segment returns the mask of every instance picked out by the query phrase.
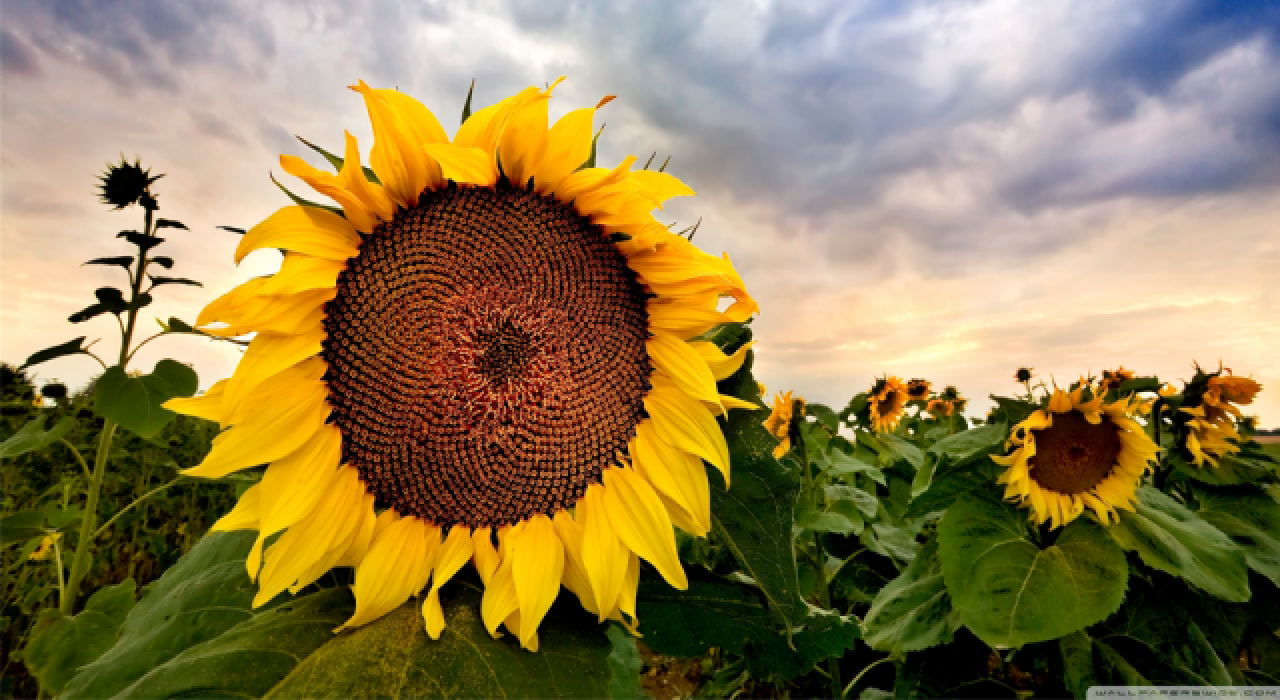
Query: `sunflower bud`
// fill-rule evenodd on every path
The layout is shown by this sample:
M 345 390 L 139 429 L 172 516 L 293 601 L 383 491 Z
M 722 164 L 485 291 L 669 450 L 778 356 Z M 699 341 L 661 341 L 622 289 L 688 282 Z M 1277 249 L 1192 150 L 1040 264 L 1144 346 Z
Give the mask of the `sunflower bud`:
M 100 176 L 100 195 L 103 203 L 113 206 L 113 210 L 120 210 L 139 201 L 148 209 L 153 211 L 158 208 L 148 190 L 149 186 L 164 175 L 150 176 L 150 169 L 143 170 L 137 160 L 131 165 L 122 157 L 120 164 L 108 164 L 106 172 Z
M 65 399 L 68 395 L 68 390 L 65 384 L 59 383 L 50 383 L 43 386 L 42 394 L 44 398 L 53 399 Z

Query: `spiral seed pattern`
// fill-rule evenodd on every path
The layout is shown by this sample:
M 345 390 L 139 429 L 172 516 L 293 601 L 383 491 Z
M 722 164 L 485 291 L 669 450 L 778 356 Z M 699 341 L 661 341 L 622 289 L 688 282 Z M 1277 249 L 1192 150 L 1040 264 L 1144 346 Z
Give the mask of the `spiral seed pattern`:
M 381 504 L 440 525 L 500 526 L 572 506 L 631 439 L 641 418 L 651 367 L 645 346 L 648 324 L 644 292 L 623 257 L 603 233 L 569 205 L 502 183 L 492 188 L 455 187 L 422 194 L 418 205 L 377 226 L 337 280 L 337 295 L 326 307 L 324 356 L 334 424 L 342 431 L 344 455 Z

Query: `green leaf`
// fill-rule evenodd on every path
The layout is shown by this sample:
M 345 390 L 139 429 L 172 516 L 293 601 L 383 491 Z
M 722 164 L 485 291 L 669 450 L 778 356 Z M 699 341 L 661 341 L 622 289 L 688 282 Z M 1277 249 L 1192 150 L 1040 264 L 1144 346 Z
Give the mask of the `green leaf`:
M 249 579 L 245 567 L 245 557 L 256 536 L 253 532 L 216 532 L 205 536 L 155 583 L 147 594 L 130 612 L 120 630 L 118 642 L 94 662 L 84 666 L 65 688 L 62 699 L 113 697 L 156 668 L 190 648 L 221 635 L 252 616 L 250 604 L 257 588 Z
M 1118 523 L 1109 528 L 1114 540 L 1124 549 L 1136 552 L 1148 566 L 1181 578 L 1212 595 L 1231 601 L 1246 601 L 1250 598 L 1245 553 L 1219 530 L 1162 492 L 1150 486 L 1142 486 L 1137 491 L 1137 503 L 1134 512 L 1121 511 Z
M 333 629 L 349 618 L 355 606 L 348 588 L 325 590 L 299 598 L 253 616 L 216 637 L 191 647 L 151 670 L 113 697 L 120 698 L 227 697 L 260 697 L 280 682 L 306 657 L 334 639 Z
M 187 226 L 179 221 L 162 218 L 156 219 L 155 226 L 156 229 L 165 228 L 173 228 L 185 230 L 189 230 Z
M 119 584 L 99 589 L 89 598 L 83 611 L 72 617 L 67 617 L 58 609 L 47 608 L 42 610 L 26 647 L 24 657 L 28 670 L 38 679 L 42 690 L 51 694 L 59 694 L 81 666 L 91 663 L 107 651 L 116 641 L 118 632 L 126 616 L 134 605 L 135 582 L 130 578 Z
M 103 287 L 95 290 L 95 295 L 102 306 L 112 313 L 120 313 L 128 309 L 129 304 L 125 299 L 121 290 L 111 287 Z
M 77 354 L 88 354 L 87 349 L 83 346 L 84 336 L 83 336 L 61 344 L 47 348 L 32 354 L 18 369 L 21 370 L 57 358 Z
M 33 509 L 21 511 L 4 516 L 0 520 L 0 546 L 6 546 L 18 542 L 23 542 L 46 535 L 45 525 L 46 515 L 43 510 Z
M 163 256 L 157 256 L 149 259 L 150 263 L 158 264 L 166 269 L 172 269 L 174 262 L 171 257 Z
M 328 211 L 342 216 L 343 212 L 341 208 L 317 203 L 303 198 L 296 195 L 274 178 L 273 174 L 268 175 L 272 182 L 293 201 L 295 205 L 302 206 L 311 207 Z
M 1103 528 L 1085 518 L 1079 518 L 1064 528 L 1054 544 L 1042 550 L 1027 537 L 1025 512 L 988 494 L 969 493 L 957 500 L 948 510 L 939 525 L 939 551 L 945 583 L 964 624 L 990 646 L 1016 646 L 1058 638 L 1098 622 L 1116 610 L 1124 599 L 1129 568 L 1123 552 Z
M 913 560 L 917 554 L 919 546 L 915 536 L 917 528 L 906 525 L 896 525 L 884 522 L 876 522 L 862 532 L 860 540 L 868 549 L 893 560 L 900 568 Z
M 119 238 L 124 238 L 130 243 L 139 247 L 142 253 L 143 253 L 157 246 L 165 241 L 165 239 L 150 235 L 143 234 L 136 231 L 122 231 L 116 236 Z
M 41 413 L 29 421 L 10 437 L 0 444 L 0 458 L 11 458 L 34 451 L 44 449 L 56 442 L 70 431 L 75 425 L 75 416 L 69 415 L 64 417 L 48 430 L 44 430 L 44 426 L 49 416 L 47 413 Z
M 1009 425 L 1016 425 L 1030 416 L 1039 407 L 1024 400 L 990 395 L 990 399 L 997 404 L 997 416 Z
M 906 518 L 916 518 L 931 512 L 946 510 L 959 496 L 974 490 L 992 488 L 1003 469 L 988 458 L 984 457 L 957 464 L 944 454 L 939 457 L 930 476 L 928 487 L 911 499 L 906 512 Z M 912 490 L 914 495 L 918 484 L 914 483 Z
M 68 316 L 68 321 L 72 323 L 80 323 L 89 320 L 109 311 L 107 307 L 99 303 L 95 303 L 83 309 Z
M 844 452 L 838 448 L 834 447 L 827 453 L 831 467 L 826 469 L 824 473 L 831 476 L 838 476 L 847 477 L 865 473 L 882 486 L 887 483 L 883 472 L 879 467 L 865 462 Z
M 759 415 L 751 411 L 736 410 L 730 412 L 724 431 L 728 443 L 733 471 L 731 488 L 727 489 L 718 470 L 707 466 L 710 484 L 714 540 L 725 545 L 750 577 L 759 583 L 770 607 L 789 629 L 804 615 L 805 607 L 800 597 L 792 531 L 795 504 L 800 487 L 798 476 L 774 459 L 772 454 L 776 441 L 763 426 Z M 755 355 L 748 353 L 744 366 L 724 383 L 721 390 L 743 400 L 759 403 L 759 386 L 749 371 Z
M 182 333 L 202 335 L 202 333 L 196 330 L 186 322 L 176 317 L 171 317 L 167 322 L 161 321 L 157 317 L 157 321 L 165 333 L 179 334 Z
M 539 653 L 524 651 L 510 634 L 494 640 L 486 630 L 480 616 L 482 590 L 477 581 L 456 580 L 440 591 L 447 625 L 438 641 L 427 637 L 418 601 L 412 601 L 363 627 L 335 637 L 315 651 L 266 694 L 265 698 L 438 697 L 529 697 L 534 698 L 607 697 L 614 681 L 612 671 L 623 670 L 607 662 L 614 648 L 601 625 L 568 596 L 561 596 L 538 628 Z
M 1267 493 L 1259 491 L 1243 492 L 1197 492 L 1200 517 L 1226 535 L 1242 549 L 1249 566 L 1272 581 L 1275 585 L 1280 586 L 1280 505 Z
M 1155 377 L 1136 377 L 1121 382 L 1117 388 L 1118 393 L 1125 394 L 1135 392 L 1158 392 L 1162 383 Z
M 1175 466 L 1175 477 L 1211 485 L 1237 485 L 1276 481 L 1276 474 L 1267 462 L 1238 454 L 1227 456 L 1219 459 L 1216 466 L 1197 467 L 1184 461 L 1177 453 L 1173 452 L 1164 457 Z
M 638 599 L 638 615 L 644 644 L 656 653 L 687 658 L 704 655 L 713 647 L 745 656 L 753 675 L 763 678 L 772 676 L 789 679 L 807 672 L 817 663 L 854 647 L 860 631 L 856 620 L 806 605 L 806 615 L 792 632 L 793 650 L 756 590 L 705 574 L 691 578 L 689 587 L 685 592 L 674 591 L 657 579 L 642 579 Z
M 1000 451 L 1001 446 L 1007 435 L 1007 426 L 1003 423 L 995 423 L 953 434 L 940 440 L 928 448 L 928 452 L 938 455 L 946 455 L 954 464 L 962 464 L 972 459 Z
M 825 496 L 829 505 L 829 510 L 844 512 L 845 507 L 836 507 L 837 503 L 849 503 L 856 508 L 857 512 L 869 519 L 874 518 L 879 510 L 880 502 L 876 496 L 859 488 L 842 484 L 832 484 L 824 488 Z
M 948 643 L 952 640 L 953 633 L 960 625 L 959 616 L 953 609 L 944 583 L 935 540 L 929 540 L 902 574 L 884 586 L 876 596 L 864 618 L 866 633 L 865 640 L 873 649 L 900 654 Z
M 1086 697 L 1091 686 L 1101 685 L 1095 675 L 1093 641 L 1084 631 L 1076 631 L 1059 639 L 1059 649 L 1062 656 L 1064 673 L 1063 681 L 1074 697 L 1081 698 Z
M 831 408 L 823 404 L 815 403 L 808 403 L 805 407 L 805 411 L 807 415 L 815 417 L 821 425 L 825 426 L 832 434 L 837 434 L 839 427 L 839 417 Z
M 857 534 L 861 532 L 865 525 L 864 521 L 857 511 L 856 506 L 847 509 L 835 510 L 825 510 L 818 507 L 808 500 L 802 500 L 795 509 L 795 524 L 803 529 L 819 532 L 828 532 L 840 534 Z
M 153 286 L 159 286 L 167 284 L 177 284 L 201 287 L 203 283 L 186 278 L 181 278 L 158 276 L 152 276 L 148 275 L 151 281 Z
M 462 111 L 460 124 L 465 124 L 470 117 L 472 112 L 472 101 L 475 82 L 474 77 L 471 82 L 465 102 Z
M 880 452 L 882 459 L 888 457 L 893 460 L 905 460 L 914 469 L 920 469 L 924 462 L 924 453 L 913 443 L 889 432 L 878 436 L 880 443 L 885 449 Z
M 607 661 L 610 669 L 610 681 L 608 698 L 639 698 L 644 695 L 639 682 L 643 661 L 634 638 L 618 624 L 614 623 L 606 627 L 606 634 L 610 642 L 612 649 Z
M 158 434 L 176 415 L 162 407 L 162 403 L 173 397 L 193 395 L 198 385 L 198 378 L 191 368 L 173 360 L 166 359 L 158 362 L 151 374 L 131 378 L 118 366 L 111 367 L 99 378 L 95 390 L 95 408 L 98 413 L 145 438 Z
M 131 256 L 116 256 L 112 257 L 95 258 L 84 263 L 84 265 L 111 265 L 123 267 L 127 270 L 131 268 L 135 258 Z

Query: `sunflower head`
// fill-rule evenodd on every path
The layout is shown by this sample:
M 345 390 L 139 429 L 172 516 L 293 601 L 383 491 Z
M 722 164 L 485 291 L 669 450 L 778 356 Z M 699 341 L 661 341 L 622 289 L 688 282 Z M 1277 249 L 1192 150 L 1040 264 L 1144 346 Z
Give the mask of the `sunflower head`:
M 924 379 L 916 378 L 908 381 L 906 391 L 908 399 L 913 400 L 922 401 L 928 398 L 931 391 L 931 382 Z
M 907 385 L 898 377 L 887 376 L 876 381 L 869 393 L 868 400 L 870 420 L 873 430 L 877 432 L 885 432 L 892 431 L 897 425 L 904 413 L 908 396 Z
M 796 423 L 803 418 L 805 410 L 805 400 L 800 397 L 793 398 L 793 391 L 778 392 L 773 401 L 773 406 L 771 414 L 764 422 L 765 429 L 780 442 L 773 452 L 774 459 L 779 459 L 790 450 Z
M 758 308 L 728 259 L 704 253 L 654 219 L 651 211 L 669 198 L 694 193 L 669 173 L 632 169 L 633 156 L 613 168 L 592 167 L 594 107 L 571 111 L 549 128 L 547 105 L 554 87 L 532 88 L 471 114 L 451 139 L 425 105 L 395 90 L 374 89 L 357 83 L 374 130 L 367 177 L 356 139 L 348 133 L 338 172 L 321 172 L 294 156 L 281 156 L 282 168 L 337 203 L 335 207 L 287 206 L 245 233 L 235 261 L 260 248 L 286 251 L 278 274 L 249 281 L 207 305 L 194 325 L 216 336 L 255 335 L 235 373 L 198 398 L 170 400 L 166 407 L 219 422 L 225 427 L 205 460 L 186 474 L 214 478 L 267 462 L 267 473 L 214 528 L 259 530 L 246 564 L 259 586 L 255 606 L 307 585 L 335 566 L 355 566 L 355 612 L 340 630 L 370 623 L 425 589 L 422 612 L 428 634 L 437 640 L 445 627 L 438 589 L 470 561 L 486 586 L 481 615 L 491 635 L 504 625 L 528 649 L 537 650 L 537 629 L 563 584 L 594 614 L 636 628 L 635 596 L 642 557 L 676 588 L 687 586 L 671 526 L 702 537 L 711 529 L 706 461 L 728 476 L 728 447 L 715 416 L 756 405 L 720 394 L 716 385 L 744 365 L 750 342 L 728 355 L 704 337 L 717 326 L 745 322 Z
M 1216 372 L 1207 373 L 1197 366 L 1195 375 L 1183 391 L 1183 400 L 1173 419 L 1173 431 L 1179 455 L 1197 467 L 1216 466 L 1219 460 L 1240 451 L 1237 442 L 1242 439 L 1233 422 L 1244 417 L 1236 404 L 1248 405 L 1262 388 L 1259 383 L 1249 378 L 1231 376 L 1230 370 L 1220 369 Z
M 1025 367 L 1017 369 L 1014 375 L 1015 382 L 1023 383 L 1027 383 L 1035 376 L 1033 373 L 1033 368 L 1028 368 Z
M 1005 486 L 1005 498 L 1030 508 L 1032 521 L 1038 525 L 1048 522 L 1051 528 L 1063 527 L 1088 509 L 1105 525 L 1116 517 L 1116 509 L 1132 509 L 1135 491 L 1159 450 L 1133 418 L 1131 396 L 1103 404 L 1101 389 L 1085 384 L 1067 392 L 1056 388 L 1046 408 L 1034 412 L 1012 430 L 1008 445 L 1014 449 L 1010 454 L 991 458 L 1006 469 L 997 480 Z
M 163 174 L 152 176 L 149 169 L 143 170 L 137 158 L 133 164 L 128 163 L 121 155 L 121 162 L 117 164 L 108 164 L 107 169 L 99 178 L 100 197 L 102 202 L 112 206 L 114 210 L 119 210 L 138 202 L 148 209 L 153 210 L 157 208 L 154 197 L 149 191 L 150 185 L 164 176 Z

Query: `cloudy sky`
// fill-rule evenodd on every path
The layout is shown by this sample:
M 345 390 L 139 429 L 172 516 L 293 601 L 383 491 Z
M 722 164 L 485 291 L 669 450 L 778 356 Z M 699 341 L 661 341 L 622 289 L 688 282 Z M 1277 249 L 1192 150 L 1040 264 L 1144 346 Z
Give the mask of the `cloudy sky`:
M 157 184 L 163 215 L 187 223 L 161 249 L 179 261 L 172 273 L 201 280 L 205 288 L 165 287 L 150 315 L 190 318 L 213 296 L 279 263 L 263 252 L 233 267 L 234 237 L 215 226 L 249 227 L 287 202 L 268 178 L 284 152 L 310 157 L 295 133 L 338 151 L 344 128 L 371 145 L 364 104 L 347 86 L 359 79 L 416 95 L 452 129 L 472 78 L 478 106 L 567 75 L 552 102 L 553 117 L 613 93 L 619 98 L 603 109 L 602 165 L 655 152 L 700 194 L 667 207 L 663 221 L 703 221 L 695 241 L 705 249 L 728 252 L 761 305 L 757 369 L 762 382 L 837 406 L 884 373 L 957 385 L 983 415 L 988 394 L 1014 391 L 1011 374 L 1019 365 L 1065 380 L 1120 365 L 1169 380 L 1191 377 L 1193 361 L 1255 377 L 1267 386 L 1253 408 L 1265 427 L 1280 427 L 1280 26 L 1280 3 L 1167 0 L 992 2 L 464 2 L 185 0 L 6 0 L 0 34 L 0 189 L 0 359 L 18 363 L 35 350 L 84 334 L 112 348 L 117 332 L 109 316 L 75 327 L 64 319 L 91 301 L 93 288 L 118 282 L 115 269 L 79 266 L 88 258 L 129 252 L 113 234 L 140 225 L 138 208 L 112 214 L 95 199 L 95 175 L 122 153 L 168 176 Z M 139 355 L 142 368 L 167 355 L 195 363 L 204 387 L 231 372 L 236 351 L 189 337 L 154 342 Z M 38 377 L 82 384 L 98 365 L 81 356 L 38 367 Z

